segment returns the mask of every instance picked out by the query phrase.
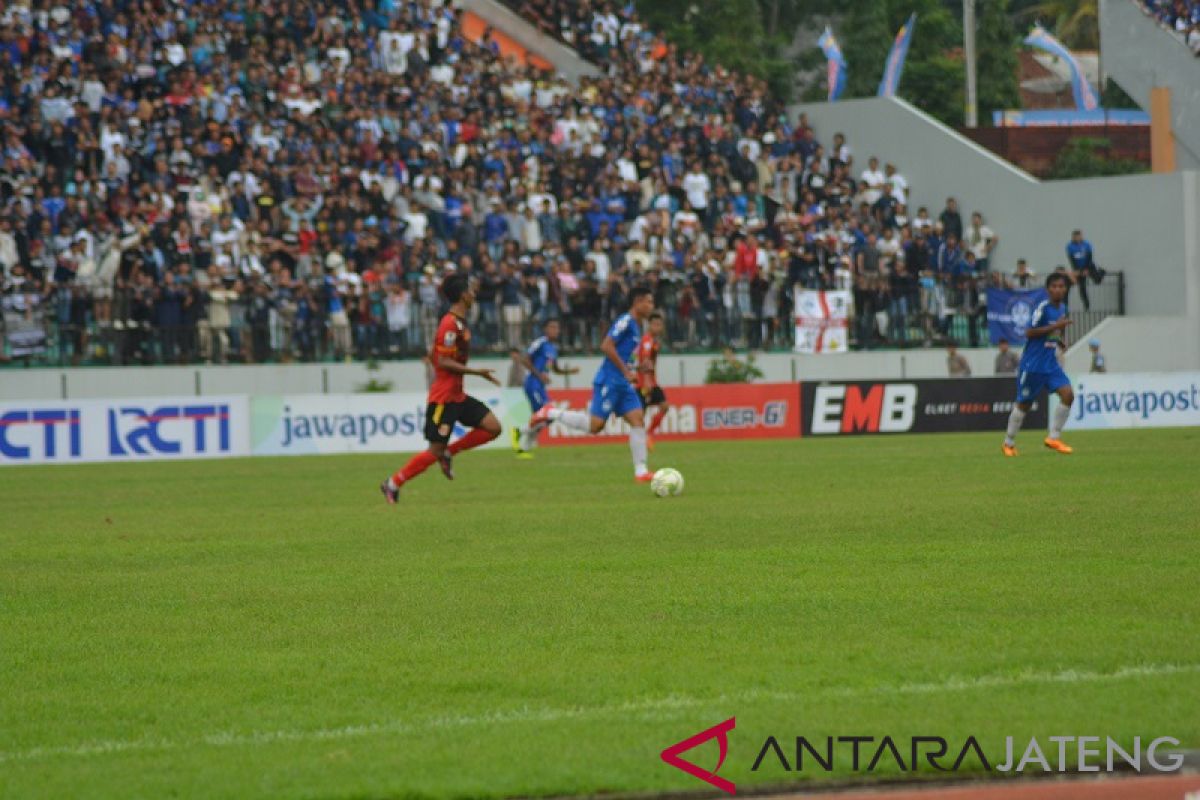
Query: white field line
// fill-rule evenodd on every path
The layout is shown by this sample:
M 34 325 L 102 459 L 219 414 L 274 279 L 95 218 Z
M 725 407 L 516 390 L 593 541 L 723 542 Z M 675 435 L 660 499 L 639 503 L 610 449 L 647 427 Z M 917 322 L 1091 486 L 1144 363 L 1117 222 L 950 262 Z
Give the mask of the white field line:
M 398 720 L 333 728 L 213 733 L 190 739 L 147 738 L 87 742 L 73 745 L 36 747 L 23 750 L 0 751 L 0 763 L 26 761 L 48 758 L 96 756 L 132 752 L 190 749 L 204 746 L 227 747 L 244 747 L 285 742 L 320 742 L 442 729 L 513 723 L 548 722 L 629 714 L 650 715 L 651 719 L 669 716 L 670 711 L 707 706 L 734 706 L 738 703 L 760 700 L 800 702 L 816 697 L 841 698 L 880 695 L 929 694 L 1033 685 L 1091 683 L 1195 673 L 1200 673 L 1200 663 L 1131 665 L 1109 672 L 1070 670 L 1055 672 L 1026 671 L 1021 673 L 988 675 L 971 678 L 953 677 L 941 682 L 857 687 L 818 687 L 802 692 L 781 692 L 755 689 L 708 698 L 671 695 L 596 706 L 525 708 L 479 714 L 438 716 L 407 721 Z

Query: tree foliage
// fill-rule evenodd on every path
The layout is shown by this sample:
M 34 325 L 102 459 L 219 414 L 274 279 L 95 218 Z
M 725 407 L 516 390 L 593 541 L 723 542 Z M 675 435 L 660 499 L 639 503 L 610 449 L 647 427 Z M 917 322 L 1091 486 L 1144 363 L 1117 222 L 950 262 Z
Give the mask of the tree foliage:
M 978 6 L 976 42 L 978 55 L 977 62 L 978 113 L 981 124 L 990 125 L 993 111 L 1017 108 L 1021 104 L 1017 74 L 1018 67 L 1017 52 L 1020 42 L 1017 31 L 1010 14 L 1008 0 L 986 0 Z
M 1098 0 L 1041 0 L 1033 3 L 1021 3 L 1016 15 L 1021 22 L 1028 26 L 1035 22 L 1039 22 L 1066 46 L 1071 49 L 1093 50 L 1099 48 L 1099 31 Z
M 767 44 L 758 0 L 644 0 L 638 3 L 638 11 L 652 29 L 662 33 L 682 50 L 700 52 L 708 59 L 731 69 L 765 77 L 762 69 L 763 51 Z
M 1079 137 L 1073 139 L 1060 151 L 1048 176 L 1052 180 L 1120 175 L 1147 171 L 1146 165 L 1138 161 L 1111 157 L 1108 152 L 1112 142 L 1103 138 Z
M 886 58 L 895 32 L 888 14 L 888 2 L 854 3 L 843 23 L 836 32 L 848 65 L 846 97 L 860 97 L 872 95 L 876 92 Z M 866 65 L 879 65 L 877 70 Z
M 636 7 L 651 29 L 660 32 L 683 51 L 700 53 L 711 63 L 767 80 L 773 92 L 784 100 L 789 98 L 794 67 L 781 56 L 783 40 L 772 40 L 764 27 L 764 0 L 638 0 Z M 802 13 L 795 0 L 779 0 L 781 19 L 792 19 L 794 15 Z
M 945 123 L 956 126 L 963 123 L 965 84 L 961 0 L 637 0 L 639 11 L 653 29 L 660 31 L 683 49 L 702 52 L 709 61 L 764 78 L 780 99 L 791 100 L 796 70 L 822 63 L 816 40 L 814 16 L 830 16 L 848 64 L 846 98 L 874 96 L 881 79 L 887 56 L 898 28 L 915 12 L 918 20 L 898 94 Z M 1070 47 L 1096 46 L 1096 0 L 976 0 L 977 87 L 980 122 L 989 125 L 993 111 L 1018 107 L 1017 55 L 1023 33 L 1038 19 Z M 799 29 L 812 39 L 797 58 L 783 55 Z M 800 100 L 824 99 L 824 85 L 809 85 Z

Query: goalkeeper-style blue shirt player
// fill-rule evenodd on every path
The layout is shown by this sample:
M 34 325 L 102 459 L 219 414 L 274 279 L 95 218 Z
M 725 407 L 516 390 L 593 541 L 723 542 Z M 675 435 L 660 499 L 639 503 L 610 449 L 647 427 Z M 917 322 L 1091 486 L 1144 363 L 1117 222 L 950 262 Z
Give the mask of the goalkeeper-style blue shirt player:
M 561 329 L 558 319 L 550 319 L 543 324 L 543 335 L 534 340 L 526 351 L 518 357 L 527 371 L 523 387 L 533 412 L 537 412 L 550 402 L 547 387 L 551 380 L 551 373 L 562 375 L 577 374 L 579 367 L 564 367 L 559 364 L 557 344 Z M 513 448 L 518 452 L 518 458 L 532 458 L 531 450 L 536 446 L 537 435 L 530 427 L 523 430 L 513 427 L 512 432 Z
M 636 481 L 647 482 L 653 477 L 647 466 L 647 440 L 641 399 L 636 387 L 637 377 L 633 359 L 641 338 L 642 329 L 654 308 L 653 294 L 647 288 L 639 287 L 630 291 L 630 309 L 613 323 L 600 348 L 605 358 L 594 379 L 592 400 L 588 411 L 558 409 L 547 404 L 532 416 L 529 427 L 535 432 L 551 422 L 557 422 L 579 431 L 595 434 L 601 431 L 610 416 L 622 417 L 630 426 L 629 443 Z
M 1061 402 L 1054 412 L 1045 446 L 1062 454 L 1072 454 L 1072 448 L 1061 441 L 1061 432 L 1069 416 L 1074 397 L 1071 383 L 1059 363 L 1057 350 L 1062 342 L 1062 333 L 1071 322 L 1068 317 L 1065 300 L 1070 284 L 1068 276 L 1063 273 L 1053 273 L 1046 279 L 1046 287 L 1049 298 L 1038 305 L 1033 314 L 1030 327 L 1026 331 L 1027 340 L 1019 363 L 1017 401 L 1010 415 L 1002 451 L 1005 456 L 1016 456 L 1015 438 L 1031 405 L 1044 391 L 1056 393 Z

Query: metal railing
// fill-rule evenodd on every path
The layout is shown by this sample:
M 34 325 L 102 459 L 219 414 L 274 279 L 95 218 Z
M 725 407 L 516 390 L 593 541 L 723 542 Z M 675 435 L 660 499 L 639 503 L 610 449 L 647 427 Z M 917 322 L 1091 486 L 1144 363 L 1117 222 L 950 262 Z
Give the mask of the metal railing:
M 274 312 L 264 321 L 215 325 L 205 318 L 189 325 L 166 326 L 127 320 L 70 322 L 49 306 L 19 314 L 5 313 L 0 332 L 0 361 L 9 365 L 48 366 L 322 362 L 404 359 L 424 356 L 443 309 L 416 306 L 406 323 L 390 326 L 384 321 L 350 319 L 343 325 L 321 315 L 304 320 Z M 905 297 L 857 292 L 850 330 L 853 349 L 890 349 L 926 347 L 953 341 L 964 347 L 989 345 L 985 304 L 974 289 L 945 284 L 936 292 L 924 288 Z M 731 305 L 673 302 L 664 306 L 667 347 L 674 352 L 711 352 L 726 348 L 772 351 L 792 349 L 794 329 L 790 292 L 782 292 L 775 308 L 735 297 Z M 596 354 L 615 312 L 606 308 L 565 312 L 555 307 L 478 305 L 471 311 L 472 352 L 501 354 L 524 347 L 538 335 L 546 319 L 557 318 L 563 324 L 559 350 L 567 354 Z M 1107 317 L 1125 312 L 1125 273 L 1109 271 L 1102 281 L 1087 284 L 1088 304 L 1084 309 L 1078 285 L 1070 289 L 1071 340 L 1078 340 Z

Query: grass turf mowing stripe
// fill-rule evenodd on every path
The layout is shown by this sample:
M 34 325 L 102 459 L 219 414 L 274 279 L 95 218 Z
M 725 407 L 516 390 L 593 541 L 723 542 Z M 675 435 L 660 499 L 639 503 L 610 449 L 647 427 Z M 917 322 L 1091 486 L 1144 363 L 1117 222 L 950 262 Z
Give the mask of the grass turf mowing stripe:
M 1071 669 L 1053 673 L 1026 672 L 1014 675 L 995 674 L 969 678 L 951 678 L 939 683 L 914 683 L 868 687 L 819 687 L 799 693 L 752 690 L 709 698 L 674 696 L 636 700 L 590 707 L 527 709 L 470 715 L 439 716 L 418 721 L 370 723 L 326 729 L 260 731 L 247 733 L 225 732 L 209 734 L 193 740 L 142 739 L 92 742 L 75 745 L 40 747 L 22 751 L 0 752 L 0 763 L 64 756 L 81 757 L 133 751 L 167 750 L 202 746 L 243 747 L 291 741 L 325 741 L 385 734 L 397 734 L 435 728 L 467 727 L 514 722 L 554 722 L 564 720 L 690 708 L 701 706 L 759 700 L 798 701 L 815 697 L 854 697 L 956 692 L 1025 685 L 1102 682 L 1200 672 L 1200 664 L 1149 664 L 1125 666 L 1106 673 Z

